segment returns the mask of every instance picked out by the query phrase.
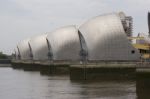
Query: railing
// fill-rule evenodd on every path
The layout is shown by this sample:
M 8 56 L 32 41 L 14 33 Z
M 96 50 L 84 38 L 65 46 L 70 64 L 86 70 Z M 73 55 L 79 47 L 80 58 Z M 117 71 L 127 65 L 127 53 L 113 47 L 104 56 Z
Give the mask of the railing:
M 140 62 L 142 61 L 111 61 L 113 60 L 109 61 L 103 60 L 99 61 L 95 60 L 89 60 L 91 61 L 87 60 L 86 63 L 82 61 L 78 60 L 73 61 L 69 60 L 57 60 L 53 61 L 49 60 L 12 60 L 12 62 L 17 63 L 21 63 L 32 64 L 36 64 L 51 65 L 100 65 L 105 64 L 103 65 L 111 64 L 115 65 L 116 64 L 130 64 L 130 65 L 134 64 L 138 66 L 140 66 L 142 64 L 144 64 Z

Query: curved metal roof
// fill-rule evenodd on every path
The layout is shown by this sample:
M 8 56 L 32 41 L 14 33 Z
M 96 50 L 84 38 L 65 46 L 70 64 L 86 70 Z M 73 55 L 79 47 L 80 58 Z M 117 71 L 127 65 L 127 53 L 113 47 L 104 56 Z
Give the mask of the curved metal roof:
M 87 46 L 88 52 L 88 60 L 135 60 L 139 59 L 140 55 L 136 49 L 132 46 L 127 38 L 119 15 L 115 13 L 111 13 L 113 14 L 107 14 L 95 17 L 86 22 L 82 25 L 79 28 L 79 30 L 83 36 L 85 40 Z
M 18 52 L 20 55 L 21 60 L 26 60 L 31 59 L 30 54 L 31 53 L 29 48 L 29 44 L 28 44 L 30 39 L 28 39 L 30 38 L 26 39 L 20 42 L 17 47 L 18 47 Z
M 43 34 L 43 35 L 36 36 L 31 38 L 30 42 L 29 40 L 29 44 L 30 44 L 33 56 L 33 60 L 47 60 L 48 58 L 48 47 L 46 39 L 47 34 Z
M 18 49 L 16 47 L 14 50 L 15 57 L 14 57 L 17 61 L 18 57 Z
M 66 26 L 55 30 L 55 31 L 48 33 L 48 34 L 47 38 L 51 45 L 50 44 L 53 55 L 53 60 L 70 60 L 74 61 L 76 60 L 80 60 L 80 50 L 81 50 L 79 37 L 78 33 L 78 29 L 75 26 L 71 25 L 70 26 Z

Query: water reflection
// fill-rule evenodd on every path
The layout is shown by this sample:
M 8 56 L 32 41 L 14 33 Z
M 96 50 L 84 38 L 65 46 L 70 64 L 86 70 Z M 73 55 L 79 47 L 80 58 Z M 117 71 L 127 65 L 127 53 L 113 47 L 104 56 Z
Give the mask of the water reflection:
M 79 81 L 81 82 L 70 81 L 68 75 L 57 75 L 47 76 L 43 76 L 37 71 L 32 72 L 30 71 L 26 72 L 22 70 L 16 70 L 9 68 L 0 68 L 0 99 L 136 99 L 136 86 L 135 82 L 131 81 L 116 81 L 118 82 L 112 81 L 87 81 L 89 82 Z
M 139 73 L 137 74 L 137 78 L 136 82 L 137 80 L 136 84 L 136 88 L 137 90 L 136 91 L 138 99 L 150 99 L 150 73 L 144 72 L 146 73 L 142 72 L 144 73 Z

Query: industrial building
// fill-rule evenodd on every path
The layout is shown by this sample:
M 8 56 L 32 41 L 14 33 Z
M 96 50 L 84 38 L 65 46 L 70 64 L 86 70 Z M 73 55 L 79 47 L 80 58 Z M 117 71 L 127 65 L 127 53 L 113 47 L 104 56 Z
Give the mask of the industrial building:
M 132 45 L 136 48 L 137 49 L 138 49 L 141 55 L 141 59 L 144 60 L 150 59 L 150 40 L 149 36 L 143 33 L 139 33 L 137 37 L 133 37 L 131 38 L 136 39 L 136 43 Z
M 133 44 L 134 47 L 139 50 L 139 51 L 141 55 L 141 60 L 143 61 L 147 61 L 148 60 L 149 62 L 150 58 L 150 12 L 148 12 L 148 27 L 149 31 L 148 34 L 144 33 L 138 33 L 137 37 L 128 37 L 128 39 L 137 41 L 134 43 Z

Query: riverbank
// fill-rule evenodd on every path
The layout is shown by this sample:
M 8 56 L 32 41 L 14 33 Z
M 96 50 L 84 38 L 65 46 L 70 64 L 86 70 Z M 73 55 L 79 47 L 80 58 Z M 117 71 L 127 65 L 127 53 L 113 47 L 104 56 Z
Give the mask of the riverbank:
M 9 59 L 0 59 L 0 67 L 11 67 L 11 60 Z

